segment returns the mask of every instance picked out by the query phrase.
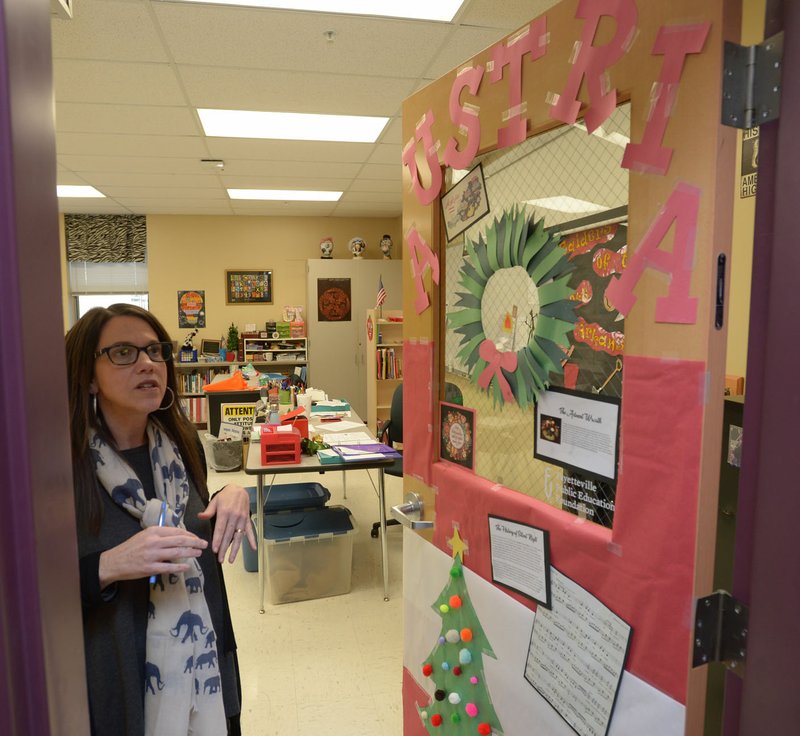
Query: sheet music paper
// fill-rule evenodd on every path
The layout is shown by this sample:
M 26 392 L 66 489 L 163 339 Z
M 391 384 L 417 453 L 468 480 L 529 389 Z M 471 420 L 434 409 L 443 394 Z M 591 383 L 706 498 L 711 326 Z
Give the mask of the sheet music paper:
M 376 439 L 370 437 L 367 432 L 342 433 L 329 433 L 323 434 L 323 442 L 330 445 L 345 445 L 374 444 Z
M 548 610 L 541 606 L 536 611 L 524 676 L 580 736 L 604 736 L 607 732 L 618 690 L 631 633 L 631 627 L 587 591 L 551 566 L 551 587 L 552 609 Z

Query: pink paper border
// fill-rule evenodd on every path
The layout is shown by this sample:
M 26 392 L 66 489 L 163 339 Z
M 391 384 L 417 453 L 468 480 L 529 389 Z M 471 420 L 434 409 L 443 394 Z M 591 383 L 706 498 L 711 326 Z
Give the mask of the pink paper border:
M 550 530 L 551 563 L 588 590 L 634 627 L 627 669 L 680 702 L 685 704 L 691 633 L 696 522 L 706 369 L 704 363 L 627 356 L 623 392 L 620 468 L 613 532 L 482 478 L 449 463 L 436 463 L 432 468 L 433 485 L 437 490 L 434 544 L 449 555 L 446 539 L 452 536 L 453 523 L 459 523 L 461 536 L 470 545 L 464 564 L 491 583 L 491 566 L 487 516 L 491 513 Z M 527 598 L 502 589 L 528 608 L 536 608 Z M 677 387 L 665 401 L 665 387 Z

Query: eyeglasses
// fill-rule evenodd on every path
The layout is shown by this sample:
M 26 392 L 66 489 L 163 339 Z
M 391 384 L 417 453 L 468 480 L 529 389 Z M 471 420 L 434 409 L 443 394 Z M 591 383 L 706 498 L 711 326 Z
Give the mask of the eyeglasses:
M 99 358 L 105 353 L 111 362 L 116 365 L 131 365 L 137 362 L 139 357 L 140 352 L 144 352 L 152 362 L 166 362 L 172 358 L 172 342 L 156 342 L 142 347 L 138 347 L 131 344 L 119 343 L 102 349 L 96 352 L 94 357 Z

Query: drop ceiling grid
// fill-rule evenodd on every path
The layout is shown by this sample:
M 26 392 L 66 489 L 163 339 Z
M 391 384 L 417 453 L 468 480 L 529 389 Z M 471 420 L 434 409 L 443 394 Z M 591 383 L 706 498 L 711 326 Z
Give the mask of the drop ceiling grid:
M 452 24 L 316 13 L 194 5 L 146 0 L 80 0 L 73 21 L 52 20 L 59 183 L 88 183 L 117 196 L 110 200 L 60 199 L 62 212 L 119 212 L 201 214 L 283 214 L 293 216 L 398 216 L 401 210 L 402 99 L 534 16 L 536 2 L 468 0 Z M 204 137 L 195 107 L 276 110 L 389 116 L 390 121 L 376 144 L 301 142 Z M 339 203 L 275 203 L 228 201 L 225 187 L 337 189 L 347 193 Z M 200 158 L 222 158 L 227 164 L 222 175 L 201 166 Z M 336 33 L 333 44 L 323 38 L 328 29 Z

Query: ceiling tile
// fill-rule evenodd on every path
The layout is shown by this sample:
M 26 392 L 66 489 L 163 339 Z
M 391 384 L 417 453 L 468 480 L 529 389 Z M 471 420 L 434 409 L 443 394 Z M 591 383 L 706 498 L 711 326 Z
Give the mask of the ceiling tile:
M 119 200 L 143 199 L 172 200 L 178 199 L 193 200 L 209 200 L 222 199 L 229 200 L 223 187 L 209 188 L 183 187 L 141 187 L 108 185 L 103 188 L 103 193 L 112 198 Z
M 82 179 L 88 181 L 107 194 L 111 187 L 161 188 L 206 189 L 221 189 L 222 185 L 218 175 L 211 172 L 200 175 L 147 174 L 112 172 L 99 172 L 83 171 L 78 175 Z
M 142 61 L 164 62 L 170 60 L 164 48 L 155 23 L 145 3 L 118 2 L 114 0 L 81 0 L 77 4 L 71 21 L 52 21 L 52 41 L 54 58 Z
M 393 116 L 400 113 L 400 101 L 413 91 L 414 81 L 396 77 L 376 77 L 353 73 L 323 73 L 231 68 L 183 65 L 177 68 L 191 105 L 198 108 L 205 108 L 336 114 L 349 115 Z
M 401 167 L 398 165 L 390 165 L 368 164 L 359 172 L 359 176 L 363 179 L 374 179 L 399 180 L 401 176 Z
M 128 208 L 121 204 L 108 199 L 97 199 L 91 200 L 74 198 L 58 198 L 58 210 L 63 213 L 70 214 L 130 214 L 136 211 Z
M 336 69 L 343 73 L 397 76 L 399 68 L 411 78 L 419 76 L 450 32 L 449 24 L 432 23 L 306 12 L 155 3 L 153 8 L 176 63 L 300 71 L 324 71 Z M 330 43 L 323 34 L 330 29 L 336 34 Z
M 152 105 L 185 105 L 185 99 L 172 67 L 167 64 L 111 62 L 99 63 L 95 61 L 64 59 L 54 65 L 54 82 L 55 98 L 57 102 L 83 102 Z
M 500 2 L 496 0 L 471 0 L 455 20 L 460 24 L 493 28 L 508 29 L 508 33 L 519 28 L 530 20 L 539 16 L 557 4 L 561 0 L 504 0 Z
M 207 158 L 208 154 L 204 146 L 202 137 L 178 136 L 156 136 L 67 133 L 58 133 L 56 139 L 56 147 L 59 154 L 73 154 L 123 156 L 148 156 L 178 157 L 194 156 L 198 159 Z
M 402 165 L 402 146 L 399 144 L 392 145 L 384 144 L 378 144 L 369 159 L 369 164 L 387 164 L 399 167 Z
M 374 144 L 362 143 L 329 143 L 309 141 L 281 141 L 277 140 L 230 138 L 213 137 L 205 139 L 212 157 L 226 160 L 245 159 L 281 161 L 363 163 L 368 159 L 372 152 Z
M 106 156 L 89 154 L 81 155 L 63 154 L 59 153 L 59 162 L 67 170 L 75 172 L 98 172 L 117 173 L 123 176 L 129 174 L 179 174 L 203 176 L 213 175 L 215 173 L 204 168 L 196 156 L 162 158 L 151 156 Z
M 496 43 L 508 33 L 504 30 L 466 27 L 460 27 L 454 33 L 448 44 L 440 50 L 433 62 L 426 70 L 425 77 L 432 80 L 436 79 L 462 64 L 471 57 Z
M 140 134 L 195 136 L 203 134 L 199 121 L 189 107 L 141 106 L 126 104 L 95 104 L 60 102 L 55 105 L 58 130 L 64 132 Z

